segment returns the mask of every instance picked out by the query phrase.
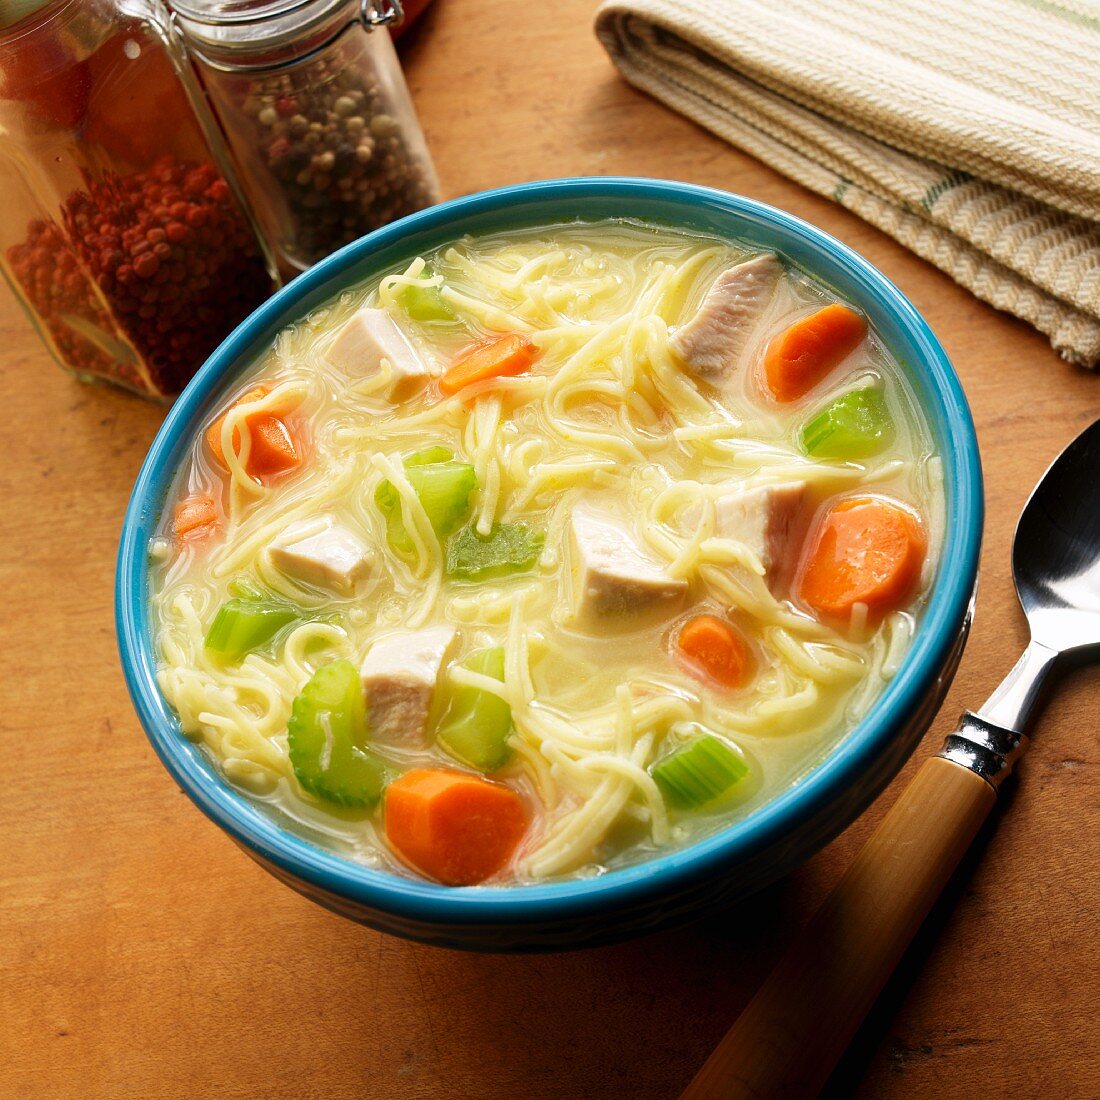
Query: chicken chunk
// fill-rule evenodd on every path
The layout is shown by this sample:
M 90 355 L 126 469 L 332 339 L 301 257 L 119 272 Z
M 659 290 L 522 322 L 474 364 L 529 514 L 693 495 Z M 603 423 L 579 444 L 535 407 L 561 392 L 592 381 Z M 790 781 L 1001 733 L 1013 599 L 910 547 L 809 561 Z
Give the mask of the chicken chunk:
M 345 595 L 352 595 L 358 582 L 370 572 L 371 550 L 361 539 L 346 527 L 328 518 L 319 531 L 313 523 L 305 522 L 290 525 L 268 549 L 271 562 L 281 572 L 295 580 Z
M 744 490 L 739 488 L 715 497 L 715 533 L 717 537 L 735 540 L 749 548 L 758 557 L 768 577 L 786 556 L 793 519 L 803 501 L 806 487 L 803 481 L 795 481 L 784 484 Z
M 444 663 L 456 640 L 456 631 L 452 627 L 441 626 L 418 630 L 393 633 L 378 639 L 371 647 L 361 667 L 361 674 L 372 736 L 380 741 L 406 748 L 423 748 L 427 742 L 427 724 L 436 685 Z
M 362 308 L 342 328 L 327 353 L 328 362 L 340 369 L 367 377 L 375 375 L 383 370 L 383 359 L 387 362 L 393 377 L 387 391 L 393 399 L 400 399 L 426 383 L 434 372 L 417 351 L 391 317 L 384 310 L 375 308 Z
M 688 589 L 686 579 L 671 577 L 661 563 L 649 555 L 634 539 L 623 522 L 592 503 L 582 501 L 575 506 L 571 515 L 575 612 L 579 620 L 634 619 L 663 611 L 671 614 L 677 609 Z
M 721 273 L 713 283 L 695 316 L 675 332 L 670 341 L 673 352 L 696 374 L 713 384 L 724 382 L 734 370 L 754 325 L 773 296 L 782 267 L 774 254 L 766 253 L 739 264 Z

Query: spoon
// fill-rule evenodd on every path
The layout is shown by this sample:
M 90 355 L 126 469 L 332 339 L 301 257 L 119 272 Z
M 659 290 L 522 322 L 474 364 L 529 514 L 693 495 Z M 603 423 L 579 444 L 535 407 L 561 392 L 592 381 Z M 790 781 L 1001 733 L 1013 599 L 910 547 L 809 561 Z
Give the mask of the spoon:
M 816 1096 L 995 803 L 1003 783 L 1027 745 L 1026 726 L 1050 672 L 1095 659 L 1100 651 L 1100 424 L 1099 420 L 1077 437 L 1051 465 L 1024 507 L 1013 543 L 1013 571 L 1016 590 L 1030 628 L 1030 642 L 1016 665 L 978 712 L 966 712 L 938 755 L 926 760 L 811 922 L 799 936 L 682 1095 L 681 1100 L 734 1100 Z

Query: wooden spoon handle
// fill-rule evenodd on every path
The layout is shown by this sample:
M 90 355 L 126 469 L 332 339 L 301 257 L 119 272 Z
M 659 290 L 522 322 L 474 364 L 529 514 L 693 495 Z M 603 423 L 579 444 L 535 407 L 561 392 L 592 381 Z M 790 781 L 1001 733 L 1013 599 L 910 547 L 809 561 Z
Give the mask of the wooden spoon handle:
M 764 1100 L 816 1096 L 997 799 L 993 787 L 973 771 L 939 756 L 926 761 L 871 837 L 856 860 L 682 1095 L 682 1100 Z

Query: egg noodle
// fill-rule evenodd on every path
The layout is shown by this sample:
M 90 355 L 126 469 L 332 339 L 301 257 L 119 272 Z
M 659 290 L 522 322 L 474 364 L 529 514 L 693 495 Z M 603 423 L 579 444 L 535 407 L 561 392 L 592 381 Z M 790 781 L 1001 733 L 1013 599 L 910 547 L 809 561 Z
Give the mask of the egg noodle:
M 229 779 L 271 803 L 335 849 L 366 863 L 398 870 L 371 815 L 330 807 L 297 786 L 285 739 L 292 700 L 317 668 L 339 657 L 360 663 L 373 639 L 393 629 L 447 623 L 461 631 L 461 654 L 492 644 L 505 647 L 504 682 L 451 664 L 450 679 L 501 696 L 512 710 L 511 761 L 501 773 L 541 810 L 514 869 L 517 881 L 594 872 L 686 840 L 752 809 L 804 775 L 869 708 L 898 666 L 910 642 L 919 605 L 843 633 L 821 623 L 769 589 L 763 564 L 749 546 L 716 534 L 714 496 L 733 482 L 748 488 L 803 480 L 820 499 L 855 489 L 886 491 L 920 510 L 930 537 L 923 587 L 934 573 L 943 524 L 941 472 L 926 426 L 896 364 L 873 340 L 856 370 L 884 379 L 897 439 L 882 455 L 860 462 L 816 461 L 798 449 L 791 412 L 761 398 L 753 371 L 764 342 L 792 317 L 832 299 L 808 279 L 789 271 L 750 342 L 738 386 L 722 400 L 685 372 L 669 350 L 669 331 L 689 317 L 716 274 L 753 250 L 715 239 L 619 221 L 568 225 L 460 242 L 352 291 L 284 331 L 238 393 L 262 379 L 270 390 L 230 409 L 219 434 L 229 471 L 223 533 L 208 548 L 176 547 L 167 533 L 153 545 L 159 682 L 186 735 L 206 745 Z M 571 506 L 581 494 L 615 509 L 671 575 L 691 582 L 690 608 L 731 615 L 750 639 L 758 672 L 747 689 L 729 693 L 705 687 L 669 657 L 669 623 L 595 636 L 573 623 L 566 535 Z M 499 331 L 527 334 L 541 351 L 532 371 L 442 396 L 432 388 L 395 406 L 387 399 L 388 371 L 364 380 L 330 366 L 325 353 L 344 321 L 365 302 L 387 309 L 424 355 L 442 365 L 473 338 Z M 537 569 L 527 574 L 474 584 L 446 580 L 443 550 L 403 467 L 403 456 L 440 443 L 474 466 L 478 481 L 470 520 L 484 536 L 495 522 L 523 522 L 547 535 Z M 673 820 L 647 767 L 701 726 L 731 741 L 750 764 L 750 777 L 732 810 Z M 328 515 L 361 535 L 374 551 L 372 574 L 351 600 L 300 586 L 273 567 L 263 550 L 292 522 L 322 525 Z M 295 602 L 310 615 L 274 653 L 251 653 L 232 665 L 204 648 L 204 634 L 233 580 L 243 577 Z M 290 407 L 307 429 L 306 459 L 294 475 L 265 486 L 246 473 L 251 413 Z M 384 479 L 397 489 L 414 552 L 408 562 L 391 552 L 373 494 Z M 437 286 L 462 323 L 410 321 L 401 310 L 400 293 L 407 284 Z M 181 480 L 193 492 L 226 484 L 199 441 Z M 439 751 L 388 751 L 389 760 L 404 765 L 440 759 Z

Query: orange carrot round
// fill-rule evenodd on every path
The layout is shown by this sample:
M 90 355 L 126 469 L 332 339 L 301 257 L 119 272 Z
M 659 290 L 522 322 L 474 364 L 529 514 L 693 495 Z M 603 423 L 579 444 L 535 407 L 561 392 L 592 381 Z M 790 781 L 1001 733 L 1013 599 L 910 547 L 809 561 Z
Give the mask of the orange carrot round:
M 797 586 L 802 602 L 819 614 L 847 619 L 857 604 L 865 605 L 872 622 L 903 605 L 912 594 L 918 582 L 927 547 L 926 537 L 918 518 L 901 504 L 878 497 L 845 498 L 831 507 L 817 529 Z
M 177 505 L 174 518 L 174 530 L 177 538 L 194 537 L 201 537 L 208 533 L 218 523 L 218 513 L 214 500 L 206 494 L 192 494 L 181 499 Z
M 734 688 L 744 683 L 750 667 L 749 650 L 743 638 L 726 622 L 713 615 L 705 614 L 694 617 L 686 622 L 677 636 L 676 644 L 681 654 L 710 678 L 725 687 Z
M 281 472 L 297 465 L 301 458 L 296 441 L 283 419 L 273 411 L 265 411 L 246 416 L 245 421 L 249 430 L 250 448 L 245 468 L 250 476 L 261 477 Z M 224 412 L 206 430 L 207 442 L 214 458 L 223 468 L 228 469 L 221 441 L 222 427 L 225 416 Z M 245 393 L 232 407 L 267 396 L 268 387 L 260 386 Z M 236 452 L 241 446 L 240 431 L 234 430 L 232 444 Z
M 440 388 L 444 394 L 453 395 L 466 386 L 497 377 L 518 375 L 530 368 L 538 353 L 538 348 L 528 337 L 516 334 L 506 334 L 484 342 L 476 343 L 461 351 L 440 379 Z
M 844 305 L 833 304 L 795 322 L 771 341 L 766 351 L 764 367 L 767 384 L 774 397 L 781 402 L 793 401 L 806 394 L 856 348 L 866 335 L 867 323 L 861 315 Z
M 409 771 L 386 787 L 384 810 L 386 838 L 396 854 L 413 868 L 446 885 L 474 885 L 502 870 L 509 862 L 528 827 L 528 815 L 518 794 L 508 786 L 468 774 L 442 768 L 422 768 Z

